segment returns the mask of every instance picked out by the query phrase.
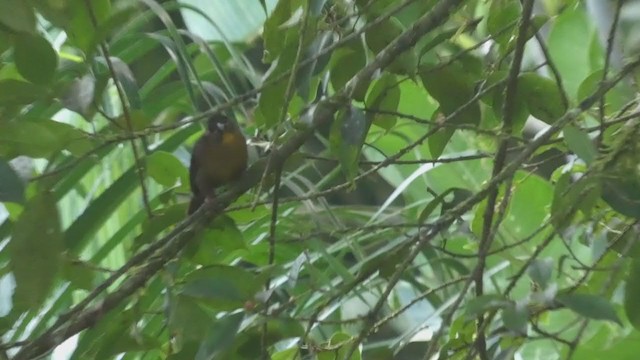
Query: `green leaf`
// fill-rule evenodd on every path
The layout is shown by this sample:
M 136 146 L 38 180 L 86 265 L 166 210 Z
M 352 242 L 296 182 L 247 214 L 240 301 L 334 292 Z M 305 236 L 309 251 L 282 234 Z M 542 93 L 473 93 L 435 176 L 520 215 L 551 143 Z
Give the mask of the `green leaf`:
M 89 291 L 93 290 L 96 276 L 95 268 L 91 264 L 87 264 L 78 259 L 69 259 L 65 257 L 62 261 L 61 275 L 64 279 L 69 280 L 72 285 L 76 288 Z
M 185 218 L 186 214 L 186 204 L 178 204 L 166 207 L 154 213 L 154 217 L 145 219 L 145 221 L 142 225 L 142 231 L 138 237 L 137 236 L 134 243 L 136 248 L 138 248 L 145 244 L 152 242 L 161 232 L 176 224 Z
M 521 15 L 522 7 L 519 1 L 515 0 L 495 0 L 491 2 L 491 6 L 488 12 L 487 23 L 487 30 L 494 40 L 504 48 L 517 30 L 517 22 Z
M 69 38 L 71 44 L 75 45 L 86 54 L 92 54 L 97 43 L 98 35 L 96 30 L 109 16 L 111 5 L 111 0 L 94 0 L 88 3 L 83 0 L 68 0 L 66 8 L 68 22 L 65 30 Z M 92 8 L 97 24 L 93 24 L 92 17 L 86 8 L 89 3 Z
M 510 303 L 507 298 L 502 295 L 496 294 L 486 294 L 472 299 L 468 301 L 465 307 L 465 316 L 470 319 L 473 318 L 490 310 L 507 307 Z
M 606 245 L 616 252 L 618 254 L 636 259 L 640 259 L 640 241 L 638 241 L 638 233 L 635 231 L 630 231 L 626 228 L 630 225 L 618 219 L 614 218 L 606 225 L 608 229 L 606 239 L 607 240 Z
M 355 41 L 351 41 L 333 52 L 330 62 L 330 78 L 331 84 L 335 90 L 339 90 L 343 88 L 348 81 L 361 69 L 366 65 L 366 56 L 361 42 Z
M 204 360 L 213 359 L 231 347 L 238 333 L 241 324 L 244 319 L 244 313 L 240 312 L 227 315 L 212 322 L 196 355 L 196 360 Z
M 435 159 L 439 158 L 442 154 L 446 146 L 453 135 L 455 129 L 449 128 L 442 128 L 428 138 L 428 145 L 431 156 Z
M 544 259 L 537 259 L 532 262 L 528 268 L 528 272 L 529 276 L 535 283 L 540 285 L 544 289 L 546 289 L 549 283 L 553 270 L 554 263 L 552 259 L 548 258 Z
M 541 14 L 537 14 L 531 18 L 525 35 L 525 39 L 528 40 L 534 36 L 536 32 L 538 32 L 549 20 L 549 16 Z M 515 49 L 517 42 L 517 37 L 512 35 L 505 47 L 501 47 L 501 53 L 505 55 L 510 53 Z M 518 25 L 515 22 L 514 25 Z
M 640 260 L 634 259 L 631 264 L 631 266 L 624 284 L 624 307 L 626 315 L 629 321 L 636 330 L 640 330 L 640 306 L 637 305 L 640 304 Z
M 581 211 L 588 214 L 595 204 L 602 190 L 597 178 L 591 177 L 584 177 L 572 183 L 570 173 L 564 173 L 558 180 L 555 187 L 553 200 L 551 205 L 552 223 L 557 229 L 563 229 L 571 224 L 571 220 L 577 211 Z
M 420 74 L 423 84 L 429 93 L 440 105 L 440 110 L 447 116 L 452 114 L 474 97 L 475 91 L 474 79 L 459 61 L 448 66 L 440 67 L 420 67 Z M 476 102 L 469 106 L 464 110 L 458 113 L 459 114 L 449 121 L 454 124 L 479 124 L 481 116 L 479 104 Z
M 551 56 L 551 60 L 555 63 L 563 80 L 563 84 L 568 94 L 572 97 L 575 95 L 580 84 L 591 71 L 590 67 L 589 54 L 590 43 L 593 26 L 585 10 L 586 6 L 567 6 L 560 15 L 555 18 L 549 32 L 547 45 Z
M 610 115 L 614 114 L 633 98 L 631 89 L 623 83 L 619 83 L 606 93 L 604 99 L 604 109 L 605 115 Z M 592 73 L 582 81 L 578 89 L 577 99 L 579 103 L 593 94 L 598 88 L 603 78 L 603 70 L 601 69 Z M 595 106 L 599 106 L 599 102 L 597 102 Z
M 374 81 L 368 94 L 367 94 L 365 103 L 368 109 L 374 110 L 371 117 L 374 124 L 383 128 L 389 131 L 396 123 L 398 118 L 394 115 L 388 114 L 381 114 L 375 113 L 375 111 L 392 112 L 396 112 L 397 111 L 400 98 L 400 90 L 397 78 L 395 76 L 384 72 L 382 76 Z
M 56 52 L 48 41 L 39 35 L 22 34 L 15 37 L 14 54 L 14 58 L 16 66 L 20 74 L 26 79 L 35 84 L 46 84 L 50 82 L 56 70 L 58 62 L 58 57 Z
M 375 25 L 365 32 L 365 37 L 366 43 L 370 50 L 377 54 L 406 30 L 400 21 L 396 17 L 392 17 L 387 20 Z M 414 74 L 418 61 L 415 51 L 411 49 L 402 53 L 389 65 L 388 69 L 391 73 L 410 75 Z
M 171 153 L 163 151 L 156 151 L 146 159 L 147 170 L 149 175 L 158 183 L 164 186 L 170 187 L 175 185 L 177 181 L 181 179 L 183 183 L 188 183 L 188 172 L 185 166 Z
M 539 75 L 535 73 L 526 73 L 519 76 L 518 83 L 518 93 L 524 98 L 531 115 L 547 123 L 553 123 L 563 115 L 567 110 L 562 101 L 562 95 L 555 81 Z
M 11 238 L 7 246 L 10 258 L 10 262 L 16 284 L 14 295 L 14 304 L 22 309 L 30 308 L 34 309 L 41 305 L 46 298 L 54 282 L 60 267 L 60 255 L 62 251 L 62 238 L 58 212 L 54 199 L 50 193 L 43 193 L 38 195 L 28 203 L 17 221 Z
M 194 299 L 190 297 L 178 295 L 169 298 L 168 325 L 172 334 L 182 341 L 196 340 L 200 340 L 209 328 L 212 318 L 206 310 Z
M 299 355 L 299 349 L 296 347 L 291 347 L 291 348 L 276 352 L 271 357 L 272 360 L 297 360 L 300 358 Z
M 25 200 L 24 197 L 25 185 L 18 175 L 10 165 L 10 164 L 3 159 L 0 158 L 0 202 L 13 202 L 22 204 Z
M 33 33 L 35 31 L 36 19 L 33 9 L 28 1 L 21 0 L 0 0 L 0 24 L 15 32 Z
M 331 360 L 335 359 L 354 360 L 358 360 L 362 359 L 361 346 L 358 346 L 352 355 L 348 358 L 346 358 L 349 351 L 353 345 L 353 338 L 348 333 L 338 332 L 333 334 L 331 338 L 326 347 L 330 348 L 333 350 L 326 351 L 322 351 L 318 352 L 317 357 L 318 360 Z
M 261 290 L 262 282 L 252 273 L 240 268 L 232 266 L 216 265 L 213 265 L 197 270 L 187 275 L 181 288 L 180 295 L 187 296 L 199 300 L 218 310 L 230 310 L 242 308 L 247 301 L 253 301 L 255 294 Z
M 0 105 L 23 105 L 31 103 L 41 98 L 46 94 L 46 89 L 31 83 L 14 79 L 2 79 L 0 82 Z
M 366 118 L 362 110 L 355 107 L 350 107 L 345 111 L 341 111 L 331 126 L 330 143 L 332 151 L 339 160 L 343 172 L 349 181 L 353 180 L 357 174 L 358 166 L 358 162 L 363 144 L 370 127 L 370 123 Z
M 613 209 L 623 215 L 638 219 L 640 216 L 640 182 L 636 175 L 636 167 L 634 158 L 637 154 L 621 155 L 616 163 L 610 165 L 606 170 L 606 175 L 602 187 L 602 196 L 606 203 Z
M 214 220 L 213 224 L 209 224 L 207 228 L 199 234 L 185 250 L 185 254 L 194 262 L 201 265 L 209 265 L 217 263 L 227 255 L 231 254 L 236 250 L 247 249 L 243 234 L 237 226 L 232 218 L 225 216 L 219 216 Z
M 86 134 L 70 125 L 50 120 L 30 121 L 24 120 L 0 123 L 0 154 L 13 156 L 24 155 L 35 158 L 44 158 L 63 149 L 67 148 L 77 155 L 82 155 L 92 148 L 92 144 Z
M 511 304 L 502 309 L 502 320 L 505 326 L 510 330 L 518 334 L 526 334 L 529 315 L 526 306 L 520 306 L 517 304 Z
M 607 320 L 622 325 L 615 310 L 610 302 L 602 296 L 595 295 L 574 293 L 574 294 L 557 295 L 556 300 L 575 312 L 587 318 L 598 320 Z
M 287 22 L 301 5 L 300 0 L 285 0 L 279 1 L 264 24 L 263 34 L 265 51 L 264 55 L 263 62 L 270 63 L 280 56 L 286 45 L 286 28 L 282 25 Z
M 437 206 L 443 203 L 446 196 L 451 193 L 455 189 L 451 188 L 443 192 L 438 195 L 428 203 L 420 213 L 418 219 L 418 223 L 421 224 L 431 215 Z
M 563 130 L 564 140 L 570 150 L 572 151 L 587 164 L 592 164 L 599 154 L 593 142 L 587 133 L 581 129 L 575 127 L 571 125 L 567 125 Z

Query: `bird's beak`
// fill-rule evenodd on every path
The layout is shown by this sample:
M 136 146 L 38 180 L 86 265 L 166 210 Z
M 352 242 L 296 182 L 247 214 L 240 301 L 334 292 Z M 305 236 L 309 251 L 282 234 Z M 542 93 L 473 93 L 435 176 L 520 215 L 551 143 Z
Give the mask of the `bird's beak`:
M 225 124 L 220 122 L 216 123 L 216 125 L 220 131 L 224 131 L 225 127 Z

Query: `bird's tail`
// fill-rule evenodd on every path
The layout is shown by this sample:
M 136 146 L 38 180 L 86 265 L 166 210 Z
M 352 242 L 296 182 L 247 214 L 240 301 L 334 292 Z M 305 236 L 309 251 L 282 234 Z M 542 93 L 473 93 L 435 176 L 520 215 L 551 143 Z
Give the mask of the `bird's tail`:
M 191 199 L 188 210 L 188 215 L 190 215 L 200 208 L 204 202 L 204 198 L 205 197 L 201 196 L 194 195 Z

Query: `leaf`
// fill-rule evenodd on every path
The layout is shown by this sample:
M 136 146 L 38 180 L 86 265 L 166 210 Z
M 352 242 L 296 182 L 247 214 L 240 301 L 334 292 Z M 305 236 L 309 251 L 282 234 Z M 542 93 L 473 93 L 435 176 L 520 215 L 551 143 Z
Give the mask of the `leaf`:
M 299 349 L 296 347 L 291 347 L 291 348 L 276 352 L 271 357 L 272 360 L 297 360 L 300 358 L 299 355 Z
M 474 318 L 481 314 L 493 309 L 503 308 L 511 304 L 504 295 L 494 294 L 486 294 L 474 298 L 467 302 L 465 309 L 465 316 L 468 318 Z
M 306 101 L 310 101 L 315 94 L 314 90 L 318 85 L 312 81 L 312 77 L 321 73 L 331 58 L 331 52 L 325 54 L 319 57 L 318 54 L 333 44 L 333 34 L 330 32 L 325 32 L 318 35 L 306 49 L 302 58 L 304 62 L 309 59 L 315 59 L 308 64 L 301 66 L 298 70 L 295 80 L 297 90 L 301 97 Z M 315 86 L 311 86 L 311 84 L 315 84 Z
M 265 51 L 263 59 L 263 63 L 270 63 L 280 56 L 286 45 L 286 29 L 283 29 L 283 24 L 288 21 L 297 9 L 301 6 L 300 1 L 296 0 L 283 0 L 277 2 L 276 6 L 267 19 L 264 24 L 263 34 Z
M 562 101 L 562 95 L 555 81 L 539 75 L 535 73 L 526 73 L 519 76 L 518 83 L 518 94 L 522 96 L 526 103 L 529 111 L 531 115 L 547 123 L 551 124 L 561 117 L 567 110 Z
M 598 152 L 593 142 L 587 133 L 581 129 L 575 127 L 571 125 L 567 125 L 563 130 L 564 140 L 570 150 L 572 151 L 588 165 L 593 163 L 593 161 L 598 157 Z
M 526 31 L 525 38 L 527 40 L 531 39 L 549 20 L 549 16 L 542 14 L 536 14 L 530 19 L 529 26 Z M 506 55 L 513 51 L 517 44 L 517 36 L 512 36 L 504 47 L 501 48 L 501 53 Z M 514 28 L 514 32 L 518 23 L 514 23 Z
M 31 83 L 14 79 L 2 79 L 0 82 L 0 105 L 23 105 L 31 103 L 41 98 L 46 94 L 46 89 Z
M 227 216 L 219 216 L 214 220 L 213 224 L 209 224 L 205 230 L 198 234 L 196 238 L 185 250 L 185 254 L 194 262 L 201 265 L 210 265 L 218 263 L 226 255 L 232 254 L 236 250 L 247 248 L 243 234 L 237 226 L 233 219 Z
M 96 278 L 96 274 L 91 264 L 86 264 L 78 259 L 67 259 L 66 257 L 62 259 L 61 268 L 61 277 L 69 281 L 76 288 L 91 291 L 94 287 L 94 279 Z
M 70 43 L 77 47 L 86 54 L 92 54 L 98 41 L 96 28 L 100 28 L 100 26 L 109 16 L 111 5 L 110 0 L 93 0 L 88 4 L 83 0 L 68 0 L 65 8 L 67 15 L 68 22 L 65 27 L 65 31 L 69 37 Z M 87 4 L 91 5 L 97 24 L 93 24 L 92 17 L 87 10 Z
M 370 127 L 370 123 L 366 118 L 362 110 L 352 106 L 345 111 L 341 111 L 338 116 L 334 121 L 331 128 L 330 141 L 331 149 L 339 161 L 343 172 L 349 181 L 353 180 L 357 174 L 358 162 L 363 144 Z
M 529 320 L 527 308 L 525 306 L 521 306 L 517 304 L 511 304 L 502 309 L 502 320 L 505 326 L 510 330 L 518 334 L 526 334 L 528 321 Z
M 406 30 L 400 21 L 396 17 L 392 17 L 387 20 L 375 25 L 365 32 L 365 40 L 367 45 L 373 52 L 377 54 Z M 388 71 L 397 74 L 401 74 L 410 75 L 414 74 L 418 61 L 417 56 L 413 48 L 408 49 L 410 50 L 404 52 L 397 56 L 395 60 L 388 66 Z
M 241 324 L 244 319 L 244 313 L 240 312 L 227 315 L 211 323 L 211 325 L 206 334 L 195 357 L 196 360 L 204 360 L 213 359 L 231 347 L 238 333 Z
M 15 32 L 33 33 L 35 31 L 36 19 L 33 9 L 28 1 L 20 0 L 0 0 L 0 25 L 3 25 Z
M 640 306 L 637 305 L 640 304 L 640 260 L 635 259 L 631 262 L 631 266 L 624 284 L 624 307 L 626 315 L 630 323 L 636 330 L 640 330 Z
M 605 175 L 602 187 L 602 197 L 611 208 L 623 215 L 638 219 L 640 216 L 640 183 L 636 175 L 636 171 L 637 167 L 635 157 L 638 154 L 622 154 L 614 164 L 610 164 L 605 170 Z
M 429 93 L 440 105 L 440 110 L 447 116 L 457 112 L 459 108 L 473 98 L 475 91 L 474 79 L 459 61 L 450 65 L 442 67 L 420 67 L 420 76 L 424 86 Z M 454 124 L 479 124 L 481 116 L 479 104 L 475 102 L 464 110 L 460 112 L 453 118 L 448 121 Z
M 442 154 L 446 146 L 453 135 L 455 129 L 449 128 L 442 128 L 429 137 L 428 141 L 428 145 L 431 156 L 435 159 L 439 158 Z
M 555 63 L 563 80 L 563 84 L 568 94 L 572 96 L 576 94 L 579 85 L 591 70 L 589 58 L 590 37 L 593 32 L 593 26 L 587 14 L 584 6 L 567 6 L 554 20 L 549 32 L 547 45 L 551 56 L 551 60 Z
M 397 111 L 400 98 L 400 90 L 397 78 L 393 75 L 384 72 L 382 76 L 374 81 L 368 94 L 365 103 L 368 109 L 374 110 L 371 115 L 373 123 L 374 124 L 383 128 L 389 130 L 397 123 L 397 116 L 390 114 L 379 114 L 374 111 L 391 112 L 395 112 Z
M 0 158 L 0 202 L 13 202 L 22 204 L 24 200 L 25 185 L 18 175 L 10 165 L 10 164 L 3 159 Z
M 611 89 L 605 94 L 604 101 L 604 110 L 605 115 L 610 115 L 614 114 L 618 111 L 629 101 L 633 98 L 631 94 L 633 93 L 630 88 L 623 83 L 619 83 Z M 577 99 L 579 103 L 593 94 L 598 88 L 603 78 L 603 70 L 601 69 L 589 74 L 580 84 L 577 93 Z M 595 106 L 599 106 L 599 102 L 597 102 Z
M 358 360 L 362 359 L 362 346 L 360 345 L 356 346 L 356 350 L 349 358 L 345 358 L 353 345 L 353 338 L 348 333 L 341 332 L 334 333 L 326 346 L 333 350 L 322 351 L 318 352 L 317 357 L 318 360 L 331 360 L 335 359 L 354 360 Z
M 424 209 L 420 213 L 418 219 L 418 223 L 421 224 L 428 218 L 438 205 L 444 203 L 444 198 L 454 190 L 453 188 L 450 188 L 439 194 L 426 205 Z
M 609 230 L 606 232 L 606 249 L 610 249 L 623 256 L 640 259 L 640 241 L 638 241 L 638 232 L 633 230 L 630 231 L 626 228 L 630 225 L 615 218 L 606 225 Z
M 46 298 L 53 284 L 60 267 L 60 255 L 62 251 L 62 237 L 58 212 L 54 199 L 50 193 L 41 193 L 29 202 L 15 224 L 12 236 L 7 246 L 10 258 L 10 262 L 16 284 L 14 295 L 14 304 L 23 309 L 34 309 L 41 305 Z
M 152 242 L 161 232 L 169 228 L 184 219 L 186 212 L 186 204 L 179 204 L 166 207 L 159 211 L 154 213 L 154 217 L 146 219 L 142 226 L 142 233 L 135 239 L 134 244 L 136 248 L 138 248 L 145 244 Z
M 558 180 L 555 186 L 553 200 L 551 205 L 552 225 L 558 229 L 563 229 L 571 224 L 571 220 L 577 211 L 581 211 L 585 213 L 589 213 L 595 204 L 601 190 L 601 186 L 597 179 L 593 177 L 584 177 L 572 183 L 570 173 L 564 173 Z
M 73 126 L 51 120 L 42 120 L 36 121 L 22 120 L 0 123 L 0 154 L 15 156 L 20 155 L 24 155 L 35 158 L 45 158 L 53 153 L 64 149 L 68 149 L 77 155 L 82 155 L 92 148 L 92 144 L 86 134 Z
M 491 2 L 491 6 L 488 12 L 487 23 L 487 30 L 494 40 L 504 48 L 517 30 L 517 22 L 521 15 L 522 7 L 519 1 L 515 0 L 495 0 Z
M 39 35 L 23 34 L 16 36 L 14 48 L 14 60 L 19 73 L 26 79 L 33 83 L 42 85 L 50 82 L 56 70 L 58 62 L 58 57 L 56 52 L 48 41 Z
M 528 272 L 529 276 L 535 283 L 540 285 L 545 290 L 549 284 L 549 281 L 553 272 L 553 267 L 554 263 L 552 259 L 547 258 L 545 259 L 537 259 L 532 262 L 528 268 Z
M 339 90 L 343 88 L 348 81 L 366 64 L 366 56 L 363 48 L 361 42 L 355 41 L 350 41 L 344 46 L 337 49 L 332 55 L 330 62 L 330 78 L 331 84 L 335 90 Z
M 609 301 L 602 296 L 586 294 L 579 294 L 576 293 L 572 294 L 557 295 L 556 300 L 575 312 L 587 318 L 598 320 L 606 320 L 614 322 L 622 326 L 622 324 L 615 310 Z
M 201 307 L 196 300 L 190 297 L 178 295 L 169 298 L 168 325 L 172 334 L 182 341 L 197 340 L 201 339 L 208 329 L 212 320 L 211 316 Z
M 186 296 L 199 300 L 217 310 L 230 310 L 242 308 L 247 301 L 253 301 L 255 294 L 261 290 L 262 284 L 258 277 L 246 270 L 234 266 L 216 265 L 213 265 L 197 270 L 187 275 L 184 280 L 184 285 L 181 287 L 180 294 Z
M 163 151 L 156 151 L 146 159 L 147 170 L 149 175 L 158 183 L 166 187 L 174 186 L 179 179 L 184 183 L 188 183 L 188 172 L 185 166 L 171 153 Z

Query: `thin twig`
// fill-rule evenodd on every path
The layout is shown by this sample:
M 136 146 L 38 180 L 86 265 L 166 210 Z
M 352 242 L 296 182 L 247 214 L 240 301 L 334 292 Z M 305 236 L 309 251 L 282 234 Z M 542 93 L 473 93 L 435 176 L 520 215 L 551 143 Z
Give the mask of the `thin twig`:
M 127 130 L 129 134 L 133 134 L 133 128 L 131 116 L 122 85 L 119 81 L 114 67 L 111 58 L 109 50 L 105 42 L 100 42 L 100 47 L 104 57 L 106 65 L 109 70 L 112 79 L 116 88 L 121 105 L 124 119 L 127 125 Z M 145 168 L 138 150 L 135 139 L 131 139 L 130 142 L 138 174 L 138 178 L 140 182 L 143 203 L 149 218 L 153 217 L 153 213 L 150 204 L 148 192 L 145 182 Z M 94 12 L 90 0 L 85 0 L 85 4 L 94 29 L 97 30 L 98 26 L 98 22 Z

